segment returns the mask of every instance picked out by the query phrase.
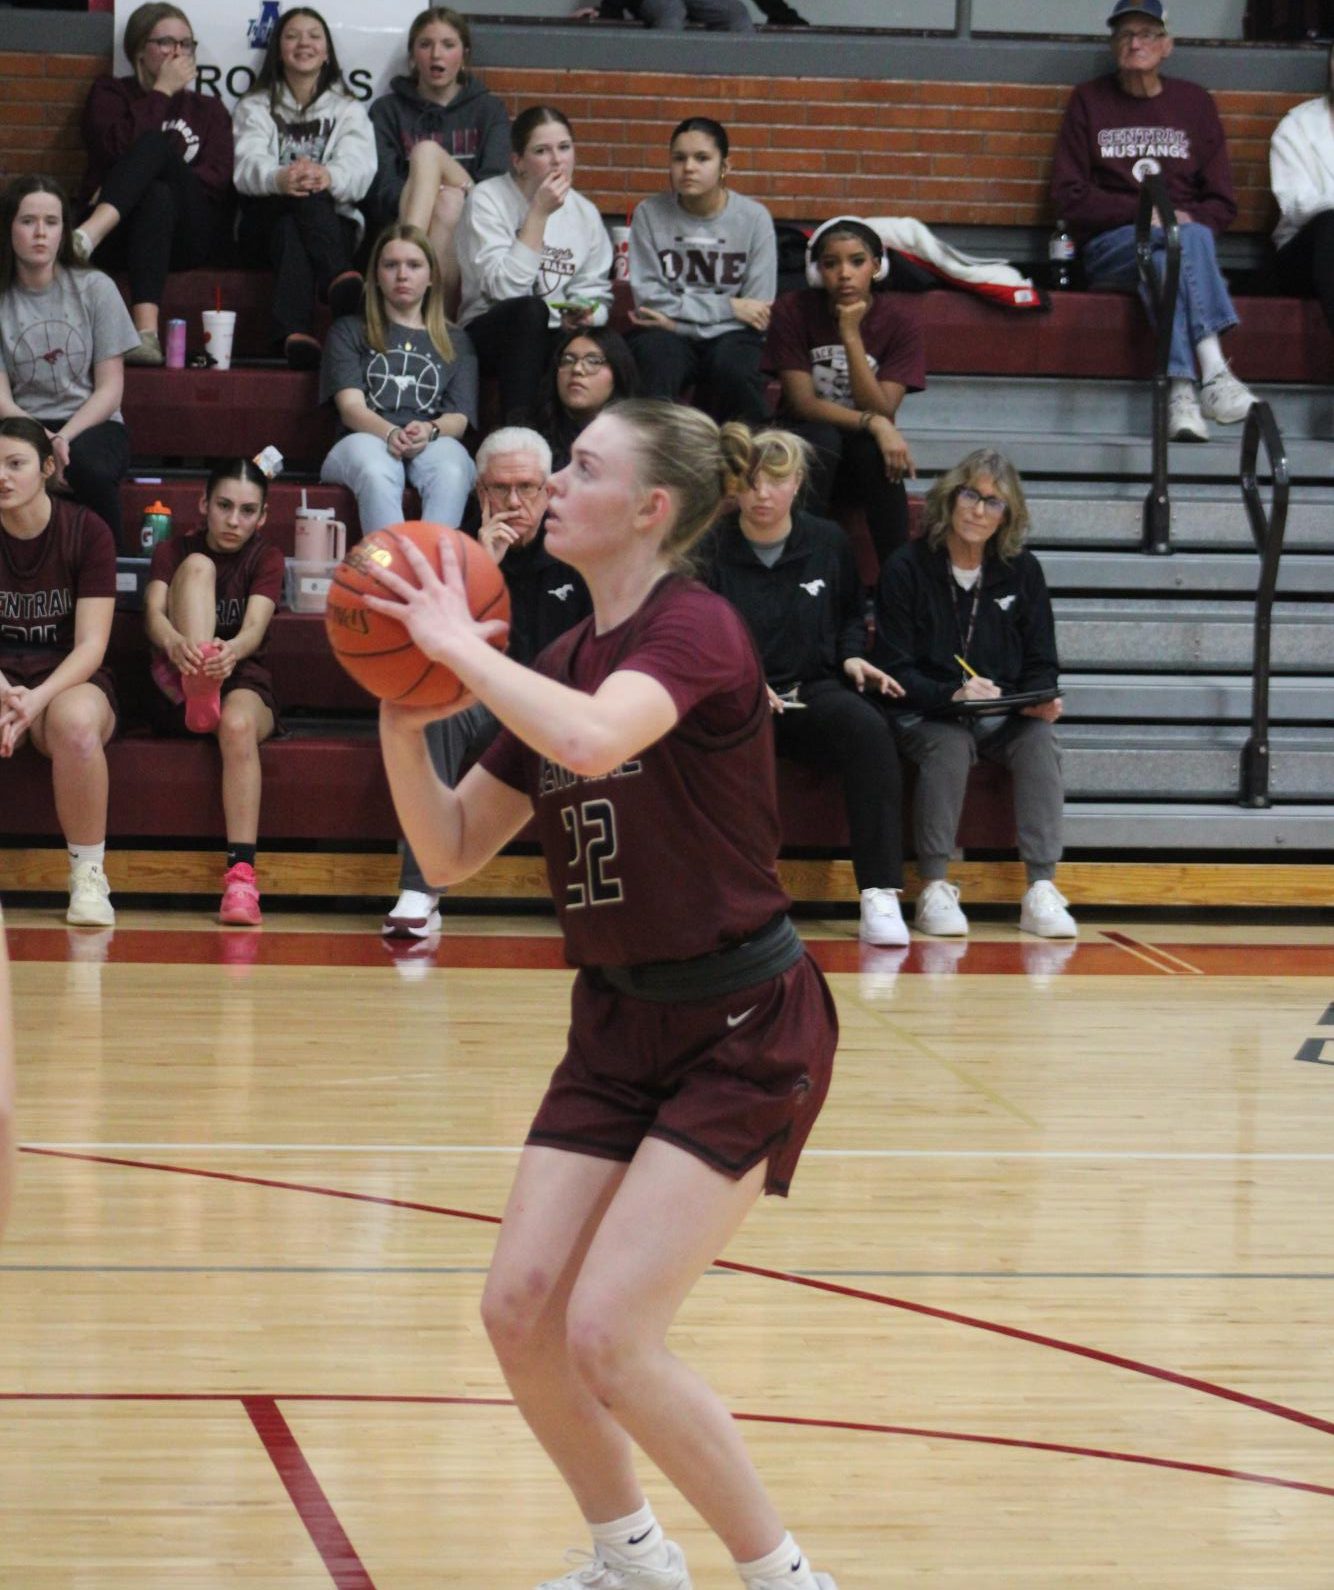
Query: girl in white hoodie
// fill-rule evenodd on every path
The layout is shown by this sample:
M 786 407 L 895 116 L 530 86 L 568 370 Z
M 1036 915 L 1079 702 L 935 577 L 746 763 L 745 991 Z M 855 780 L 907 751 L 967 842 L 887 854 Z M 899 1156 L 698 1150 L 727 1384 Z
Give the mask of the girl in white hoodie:
M 1286 291 L 1305 296 L 1313 293 L 1320 301 L 1327 324 L 1334 332 L 1334 45 L 1327 60 L 1327 93 L 1298 105 L 1283 118 L 1272 137 L 1270 157 L 1271 186 L 1282 215 L 1273 235 L 1278 254 L 1278 278 Z
M 539 105 L 522 111 L 511 128 L 511 172 L 479 183 L 469 194 L 456 236 L 462 287 L 460 318 L 476 349 L 482 374 L 498 377 L 504 424 L 524 424 L 532 413 L 551 352 L 562 331 L 606 324 L 610 307 L 612 247 L 598 210 L 572 188 L 576 152 L 571 124 L 561 111 Z
M 246 263 L 271 266 L 275 274 L 272 311 L 275 337 L 292 369 L 313 369 L 320 363 L 320 343 L 311 333 L 317 296 L 328 299 L 333 317 L 358 311 L 363 281 L 351 266 L 364 223 L 356 203 L 367 194 L 376 172 L 375 139 L 366 110 L 346 92 L 328 26 L 318 12 L 300 5 L 284 12 L 273 31 L 254 89 L 238 103 L 234 116 L 234 182 L 241 197 L 240 248 Z

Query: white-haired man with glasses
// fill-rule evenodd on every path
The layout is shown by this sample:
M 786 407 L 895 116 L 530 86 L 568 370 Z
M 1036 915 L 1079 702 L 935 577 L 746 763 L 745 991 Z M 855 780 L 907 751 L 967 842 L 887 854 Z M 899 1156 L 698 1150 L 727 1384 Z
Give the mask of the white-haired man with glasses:
M 1243 421 L 1256 398 L 1229 369 L 1218 338 L 1239 321 L 1217 261 L 1215 240 L 1234 220 L 1237 209 L 1224 131 L 1211 95 L 1197 84 L 1161 75 L 1174 46 L 1161 0 L 1118 0 L 1108 20 L 1115 71 L 1076 87 L 1068 104 L 1056 147 L 1051 188 L 1053 204 L 1081 246 L 1086 277 L 1091 286 L 1134 286 L 1139 280 L 1135 252 L 1135 221 L 1141 185 L 1148 174 L 1161 175 L 1180 223 L 1182 264 L 1169 361 L 1169 433 L 1178 441 L 1207 441 L 1209 420 L 1227 424 Z M 1161 273 L 1165 235 L 1157 229 L 1154 259 Z
M 525 427 L 507 427 L 489 434 L 477 451 L 475 488 L 480 518 L 476 536 L 504 574 L 511 604 L 511 624 L 507 648 L 509 655 L 526 664 L 562 633 L 591 612 L 591 602 L 581 576 L 546 552 L 543 526 L 552 461 L 551 448 L 539 433 Z M 490 710 L 479 703 L 429 726 L 425 736 L 435 769 L 451 788 L 456 784 L 466 761 L 479 755 L 496 735 L 500 724 Z M 403 843 L 399 899 L 383 921 L 383 936 L 398 939 L 426 939 L 440 931 L 439 897 L 442 891 L 425 878 L 409 845 Z

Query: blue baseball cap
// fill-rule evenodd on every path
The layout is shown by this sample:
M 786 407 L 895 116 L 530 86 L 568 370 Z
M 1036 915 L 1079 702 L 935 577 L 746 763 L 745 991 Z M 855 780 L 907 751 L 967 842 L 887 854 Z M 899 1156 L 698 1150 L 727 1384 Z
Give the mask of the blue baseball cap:
M 1161 0 L 1118 0 L 1107 20 L 1107 26 L 1114 27 L 1124 17 L 1134 15 L 1144 15 L 1167 27 L 1167 13 Z

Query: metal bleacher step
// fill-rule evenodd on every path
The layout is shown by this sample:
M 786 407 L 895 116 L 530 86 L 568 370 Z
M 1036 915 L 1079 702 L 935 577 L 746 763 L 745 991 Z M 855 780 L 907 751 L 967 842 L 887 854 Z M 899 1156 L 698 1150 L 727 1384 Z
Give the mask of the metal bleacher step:
M 1067 800 L 1064 812 L 1064 835 L 1067 854 L 1087 850 L 1267 853 L 1292 854 L 1329 851 L 1334 843 L 1334 802 L 1284 804 L 1260 809 L 1247 809 L 1236 803 L 1236 779 L 1224 799 L 1208 802 L 1196 800 L 1169 804 L 1151 801 Z M 1164 889 L 1174 894 L 1172 882 L 1165 879 Z M 1174 898 L 1165 898 L 1163 904 L 1174 904 Z
M 909 440 L 918 473 L 937 474 L 953 467 L 965 455 L 982 444 L 996 445 L 1009 456 L 1022 475 L 1131 477 L 1148 480 L 1153 466 L 1147 422 L 1141 435 L 1048 433 L 1028 426 L 1013 429 L 1008 414 L 1004 426 L 993 420 L 975 427 L 932 430 L 918 427 L 916 417 L 905 406 L 900 423 Z M 1236 481 L 1241 436 L 1236 428 L 1204 444 L 1171 444 L 1169 467 L 1172 475 Z M 1334 474 L 1334 444 L 1328 441 L 1287 438 L 1287 451 L 1290 473 L 1293 479 L 1328 481 Z
M 1249 724 L 1252 708 L 1252 681 L 1249 673 L 1233 675 L 1171 675 L 1062 672 L 1061 684 L 1067 720 L 1135 723 L 1184 722 Z M 1270 681 L 1270 717 L 1272 723 L 1326 725 L 1334 718 L 1329 679 L 1323 678 L 1296 678 L 1277 676 Z
M 1063 774 L 1067 798 L 1180 800 L 1228 798 L 1238 787 L 1240 754 L 1248 734 L 1244 727 L 1212 724 L 1142 725 L 1071 724 L 1062 728 Z M 1334 802 L 1334 730 L 1284 727 L 1270 731 L 1270 793 L 1275 801 Z
M 1259 581 L 1260 561 L 1256 554 L 1195 552 L 1149 557 L 1102 551 L 1043 550 L 1040 560 L 1048 586 L 1054 592 L 1117 592 L 1173 595 L 1180 593 L 1254 596 Z M 1285 556 L 1280 566 L 1278 591 L 1285 596 L 1327 597 L 1334 594 L 1334 555 L 1293 553 Z
M 1143 504 L 1147 488 L 1144 481 L 1064 481 L 1024 481 L 1032 522 L 1029 544 L 1045 555 L 1048 548 L 1093 547 L 1138 552 L 1142 537 Z M 1230 484 L 1171 482 L 1171 540 L 1175 551 L 1247 551 L 1258 572 L 1258 557 L 1236 479 Z M 1303 484 L 1291 492 L 1285 536 L 1285 559 L 1291 552 L 1334 552 L 1334 488 Z M 1334 478 L 1334 446 L 1330 447 L 1329 475 Z
M 1242 598 L 1232 602 L 1183 599 L 1078 598 L 1059 596 L 1053 600 L 1059 653 L 1063 666 L 1071 670 L 1125 670 L 1165 672 L 1250 672 L 1253 656 L 1253 603 Z M 1276 602 L 1273 612 L 1272 661 L 1275 672 L 1316 676 L 1334 674 L 1334 608 L 1315 603 Z

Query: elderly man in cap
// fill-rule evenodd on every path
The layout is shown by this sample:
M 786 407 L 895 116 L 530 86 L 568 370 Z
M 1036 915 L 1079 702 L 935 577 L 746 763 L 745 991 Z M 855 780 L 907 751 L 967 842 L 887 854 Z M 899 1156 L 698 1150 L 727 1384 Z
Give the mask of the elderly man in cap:
M 1161 76 L 1173 45 L 1162 0 L 1118 0 L 1108 20 L 1115 71 L 1076 87 L 1067 106 L 1056 149 L 1051 189 L 1054 205 L 1081 244 L 1086 276 L 1092 285 L 1129 286 L 1138 282 L 1133 231 L 1141 183 L 1149 173 L 1161 174 L 1181 225 L 1182 265 L 1168 370 L 1170 375 L 1169 430 L 1174 440 L 1206 441 L 1208 419 L 1227 424 L 1242 421 L 1256 399 L 1227 366 L 1218 336 L 1239 322 L 1217 261 L 1214 238 L 1234 220 L 1236 208 L 1225 136 L 1211 95 L 1195 83 Z M 1165 240 L 1159 230 L 1154 258 L 1161 272 Z

